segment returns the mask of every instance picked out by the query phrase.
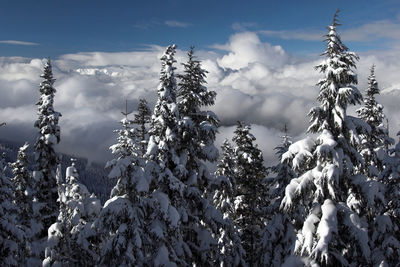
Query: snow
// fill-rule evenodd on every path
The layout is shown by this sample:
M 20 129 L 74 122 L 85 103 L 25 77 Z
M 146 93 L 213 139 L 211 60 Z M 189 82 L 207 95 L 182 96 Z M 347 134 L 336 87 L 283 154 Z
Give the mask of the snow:
M 321 219 L 318 225 L 317 232 L 319 239 L 317 244 L 313 251 L 313 255 L 320 255 L 322 262 L 326 262 L 328 265 L 329 251 L 329 245 L 332 239 L 332 235 L 337 232 L 337 210 L 335 205 L 333 201 L 329 199 L 326 199 L 321 207 L 322 215 Z

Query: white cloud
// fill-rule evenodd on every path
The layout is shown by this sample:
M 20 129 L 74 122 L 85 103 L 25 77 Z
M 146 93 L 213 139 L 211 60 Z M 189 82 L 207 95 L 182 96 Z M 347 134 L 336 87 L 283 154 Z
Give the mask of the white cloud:
M 248 31 L 249 28 L 253 28 L 258 26 L 258 24 L 254 22 L 236 22 L 232 24 L 232 29 L 236 31 Z
M 0 44 L 18 45 L 29 46 L 34 46 L 39 45 L 38 43 L 22 41 L 14 40 L 0 40 Z
M 168 20 L 164 22 L 166 26 L 173 27 L 186 28 L 192 25 L 190 23 L 182 22 L 174 20 Z
M 311 107 L 317 105 L 316 98 L 319 89 L 315 86 L 321 75 L 312 68 L 322 59 L 317 57 L 304 60 L 299 60 L 289 55 L 281 47 L 262 42 L 255 33 L 248 32 L 234 34 L 224 46 L 224 50 L 219 53 L 208 51 L 195 51 L 205 68 L 209 71 L 207 78 L 208 88 L 217 92 L 216 105 L 211 108 L 221 119 L 220 133 L 217 138 L 218 146 L 226 136 L 231 138 L 237 119 L 253 124 L 253 132 L 267 162 L 272 162 L 274 158 L 273 148 L 279 143 L 280 130 L 287 123 L 292 136 L 302 136 L 308 125 L 309 119 L 306 115 Z M 116 139 L 113 129 L 118 128 L 125 99 L 129 100 L 131 109 L 135 109 L 139 98 L 146 97 L 151 105 L 155 104 L 160 65 L 159 58 L 165 48 L 153 45 L 146 50 L 120 53 L 91 52 L 64 55 L 53 61 L 53 69 L 56 83 L 55 109 L 61 112 L 63 116 L 60 121 L 62 140 L 58 150 L 87 157 L 93 160 L 104 160 L 111 157 L 108 148 Z M 36 117 L 36 102 L 39 96 L 38 90 L 43 64 L 43 59 L 12 58 L 2 57 L 0 61 L 0 121 L 6 121 L 7 125 L 0 128 L 0 138 L 23 141 L 28 140 L 32 141 L 36 133 L 33 124 Z M 366 78 L 372 63 L 376 63 L 376 75 L 383 93 L 378 99 L 383 104 L 390 121 L 392 136 L 400 129 L 400 112 L 398 105 L 400 98 L 400 65 L 400 48 L 393 48 L 389 51 L 371 51 L 360 54 L 361 59 L 357 66 L 359 77 L 359 89 L 363 92 L 366 86 Z M 178 71 L 182 71 L 181 63 L 186 61 L 186 52 L 179 50 L 176 55 Z

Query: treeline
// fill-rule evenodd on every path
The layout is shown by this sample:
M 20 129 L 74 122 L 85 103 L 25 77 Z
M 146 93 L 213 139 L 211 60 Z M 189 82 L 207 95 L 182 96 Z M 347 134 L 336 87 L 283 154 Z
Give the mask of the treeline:
M 207 74 L 191 48 L 182 74 L 175 75 L 175 45 L 167 47 L 161 59 L 160 81 L 157 90 L 158 100 L 152 113 L 145 99 L 140 100 L 134 119 L 130 119 L 128 108 L 122 113 L 121 128 L 117 130 L 117 142 L 110 147 L 115 158 L 105 165 L 110 170 L 109 178 L 118 180 L 104 206 L 80 181 L 73 159 L 66 171 L 65 181 L 61 173 L 60 160 L 53 148 L 60 141 L 59 114 L 53 107 L 55 91 L 50 59 L 45 65 L 40 86 L 41 97 L 38 102 L 38 120 L 34 123 L 39 133 L 35 145 L 34 172 L 29 171 L 30 163 L 26 155 L 27 143 L 20 148 L 16 162 L 6 164 L 3 159 L 0 168 L 0 261 L 7 266 L 252 266 L 397 266 L 400 256 L 400 145 L 389 137 L 382 106 L 376 100 L 379 89 L 372 65 L 364 98 L 357 87 L 356 64 L 359 58 L 343 44 L 337 30 L 338 22 L 336 13 L 326 35 L 326 48 L 323 61 L 315 67 L 323 76 L 316 84 L 319 88 L 318 105 L 310 110 L 310 125 L 307 131 L 317 138 L 307 137 L 292 143 L 286 126 L 281 144 L 275 148 L 279 163 L 271 167 L 264 167 L 262 152 L 255 143 L 256 138 L 251 134 L 251 126 L 243 122 L 238 122 L 233 139 L 223 141 L 221 156 L 214 144 L 219 122 L 218 117 L 206 108 L 215 104 L 216 93 L 207 89 L 205 79 Z M 347 115 L 348 105 L 362 105 L 357 111 L 358 117 Z M 217 163 L 217 172 L 211 173 L 207 167 L 208 162 Z M 5 174 L 5 168 L 11 168 L 13 175 L 9 178 Z

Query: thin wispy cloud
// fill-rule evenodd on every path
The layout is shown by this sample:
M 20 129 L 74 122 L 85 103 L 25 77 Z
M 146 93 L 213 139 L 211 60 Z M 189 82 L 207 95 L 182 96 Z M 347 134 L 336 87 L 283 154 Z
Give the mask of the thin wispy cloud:
M 186 28 L 192 25 L 189 23 L 183 22 L 172 20 L 168 20 L 164 22 L 166 26 L 173 27 Z
M 246 31 L 251 28 L 257 27 L 258 25 L 257 23 L 251 22 L 236 22 L 232 24 L 232 29 L 236 31 Z
M 341 29 L 341 35 L 342 39 L 346 41 L 365 42 L 371 42 L 376 41 L 380 39 L 395 40 L 400 40 L 400 23 L 387 20 L 382 20 L 364 24 L 357 27 L 345 29 Z M 292 40 L 315 41 L 321 41 L 322 37 L 327 33 L 325 31 L 305 29 L 300 29 L 298 30 L 282 30 L 278 31 L 272 30 L 262 30 L 257 32 L 260 34 L 266 36 L 273 37 L 285 40 Z
M 38 43 L 22 41 L 14 40 L 0 40 L 0 44 L 18 45 L 29 46 L 34 46 L 39 45 Z

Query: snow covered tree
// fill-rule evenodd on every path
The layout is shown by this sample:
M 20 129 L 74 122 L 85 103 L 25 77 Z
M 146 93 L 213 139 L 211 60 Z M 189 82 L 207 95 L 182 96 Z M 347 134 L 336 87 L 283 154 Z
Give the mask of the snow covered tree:
M 71 159 L 72 165 L 66 169 L 66 182 L 63 183 L 61 175 L 61 167 L 57 176 L 60 207 L 60 211 L 57 222 L 51 225 L 48 231 L 48 238 L 47 245 L 43 262 L 43 267 L 56 266 L 91 266 L 98 260 L 98 254 L 94 245 L 90 240 L 95 238 L 96 233 L 92 225 L 93 222 L 99 213 L 101 208 L 100 201 L 96 198 L 94 194 L 90 194 L 85 185 L 79 183 L 78 178 L 79 176 L 75 167 L 75 159 Z
M 217 165 L 216 176 L 218 181 L 216 185 L 217 187 L 214 193 L 213 200 L 215 207 L 220 210 L 223 214 L 224 218 L 233 218 L 234 208 L 234 195 L 236 188 L 235 172 L 234 149 L 227 139 L 225 139 L 223 145 L 221 146 L 222 154 L 219 162 Z
M 374 190 L 374 184 L 358 171 L 358 166 L 362 166 L 363 160 L 356 148 L 360 143 L 359 133 L 365 134 L 368 130 L 368 126 L 360 119 L 347 115 L 347 107 L 351 104 L 360 104 L 362 97 L 356 86 L 357 82 L 357 77 L 353 70 L 359 57 L 351 51 L 343 44 L 339 35 L 336 30 L 338 24 L 336 12 L 331 26 L 328 27 L 329 32 L 326 36 L 327 48 L 323 55 L 327 58 L 315 68 L 325 76 L 317 83 L 320 89 L 317 99 L 321 105 L 310 110 L 311 124 L 307 130 L 318 135 L 315 142 L 309 138 L 301 140 L 291 145 L 288 151 L 282 155 L 282 161 L 290 161 L 298 176 L 292 180 L 285 190 L 285 196 L 280 207 L 292 214 L 293 218 L 303 218 L 300 222 L 296 222 L 297 234 L 295 252 L 304 257 L 308 257 L 323 266 L 357 266 L 369 264 L 371 252 L 368 243 L 368 223 L 365 215 L 374 206 L 374 202 L 379 195 Z
M 19 149 L 16 162 L 10 164 L 11 169 L 14 176 L 12 180 L 14 188 L 14 198 L 15 203 L 19 208 L 19 215 L 17 219 L 23 230 L 25 232 L 26 242 L 23 253 L 28 262 L 28 266 L 30 263 L 29 257 L 34 257 L 32 240 L 37 233 L 41 231 L 43 226 L 40 221 L 40 216 L 35 208 L 37 205 L 37 200 L 35 196 L 33 178 L 28 168 L 29 164 L 26 150 L 30 146 L 26 143 Z
M 54 97 L 56 91 L 53 85 L 55 80 L 53 77 L 50 58 L 44 66 L 44 73 L 40 76 L 44 79 L 40 84 L 40 98 L 37 103 L 38 109 L 38 119 L 34 125 L 40 131 L 36 142 L 34 145 L 35 152 L 36 170 L 34 176 L 36 183 L 35 189 L 38 201 L 43 204 L 40 209 L 40 213 L 42 217 L 43 229 L 38 238 L 44 238 L 47 234 L 46 232 L 50 225 L 56 221 L 58 213 L 57 194 L 57 186 L 55 176 L 56 167 L 58 163 L 58 158 L 53 146 L 60 141 L 60 129 L 58 125 L 59 118 L 61 114 L 53 109 Z
M 238 227 L 243 246 L 246 252 L 246 260 L 250 266 L 255 266 L 261 255 L 260 247 L 261 233 L 264 223 L 264 208 L 266 204 L 266 193 L 263 181 L 266 174 L 266 169 L 263 164 L 263 156 L 261 151 L 254 142 L 257 139 L 250 133 L 251 127 L 239 121 L 235 130 L 233 140 L 236 144 L 235 151 L 235 171 L 236 189 L 234 193 L 235 198 L 234 202 L 235 210 L 233 217 L 236 226 Z
M 374 64 L 371 68 L 371 72 L 368 78 L 368 87 L 366 91 L 366 95 L 364 98 L 364 106 L 358 109 L 357 112 L 360 118 L 370 125 L 371 131 L 364 136 L 361 145 L 361 155 L 363 156 L 365 163 L 364 167 L 366 175 L 372 178 L 376 178 L 383 169 L 383 165 L 382 161 L 385 148 L 394 143 L 392 139 L 388 135 L 387 128 L 383 124 L 385 117 L 383 110 L 383 106 L 377 102 L 375 96 L 379 94 L 378 84 L 375 77 L 375 67 Z
M 143 156 L 146 152 L 147 146 L 148 140 L 147 142 L 147 137 L 148 131 L 145 124 L 150 123 L 151 114 L 151 110 L 148 106 L 146 99 L 141 99 L 139 100 L 138 109 L 138 114 L 135 114 L 135 118 L 133 122 L 139 126 L 139 129 L 135 132 L 137 133 L 137 137 L 141 145 L 140 155 Z
M 196 184 L 204 191 L 211 178 L 203 161 L 215 162 L 218 157 L 218 150 L 214 145 L 215 137 L 219 121 L 216 115 L 210 111 L 202 111 L 203 107 L 214 105 L 216 94 L 214 91 L 209 91 L 205 85 L 206 72 L 201 66 L 201 62 L 195 59 L 193 46 L 188 53 L 188 59 L 187 63 L 183 63 L 184 69 L 184 74 L 179 75 L 180 80 L 178 94 L 178 101 L 179 113 L 182 119 L 181 129 L 182 133 L 181 147 L 184 149 L 187 156 L 186 163 L 186 169 L 190 172 L 186 175 L 188 184 Z
M 397 143 L 394 149 L 390 149 L 382 162 L 384 167 L 378 178 L 386 187 L 385 193 L 386 201 L 385 205 L 376 213 L 377 215 L 372 222 L 371 233 L 371 241 L 372 257 L 374 266 L 396 266 L 400 257 L 400 192 L 400 143 Z
M 18 266 L 25 263 L 25 235 L 23 231 L 19 226 L 18 220 L 18 216 L 20 212 L 13 201 L 14 198 L 13 193 L 13 187 L 10 180 L 4 173 L 6 165 L 4 156 L 0 158 L 0 262 L 5 266 Z
M 293 254 L 296 235 L 289 214 L 286 213 L 279 209 L 285 193 L 285 188 L 296 175 L 292 169 L 290 163 L 286 162 L 279 162 L 278 164 L 270 168 L 270 171 L 275 174 L 275 176 L 266 178 L 266 186 L 268 189 L 268 205 L 265 210 L 265 213 L 267 217 L 267 223 L 263 230 L 263 237 L 261 242 L 263 255 L 260 258 L 259 266 L 281 266 L 289 256 Z M 283 154 L 287 152 L 289 147 L 292 143 L 287 133 L 287 128 L 285 124 L 284 134 L 282 137 L 282 143 L 274 149 L 280 161 Z
M 145 249 L 149 252 L 149 264 L 157 266 L 164 265 L 203 265 L 208 266 L 218 264 L 224 260 L 221 254 L 218 239 L 220 235 L 220 229 L 225 227 L 225 222 L 221 214 L 203 195 L 202 185 L 203 181 L 199 180 L 210 175 L 203 165 L 189 165 L 189 148 L 185 148 L 184 135 L 184 130 L 180 131 L 180 126 L 190 121 L 190 117 L 186 116 L 181 120 L 177 103 L 177 89 L 174 71 L 174 64 L 175 45 L 168 47 L 161 59 L 162 66 L 158 91 L 158 98 L 151 121 L 149 143 L 146 155 L 147 162 L 146 167 L 146 173 L 151 179 L 146 219 L 148 223 L 147 230 L 150 234 L 151 239 L 150 246 Z M 223 243 L 227 243 L 228 239 L 235 236 L 234 229 L 227 229 Z M 228 260 L 241 262 L 230 255 L 231 251 L 226 251 Z M 193 153 L 191 161 L 196 162 L 198 155 Z M 187 125 L 181 128 L 191 129 Z M 194 125 L 191 121 L 188 125 Z
M 122 266 L 143 265 L 145 260 L 145 255 L 143 252 L 143 246 L 147 240 L 143 231 L 144 227 L 144 219 L 145 213 L 143 205 L 143 193 L 148 191 L 149 184 L 144 174 L 142 167 L 142 160 L 139 156 L 141 147 L 135 141 L 135 133 L 133 128 L 131 128 L 132 121 L 128 119 L 128 113 L 126 110 L 125 117 L 121 121 L 122 129 L 114 131 L 118 134 L 118 142 L 110 147 L 112 152 L 116 158 L 108 162 L 106 167 L 111 168 L 108 178 L 117 179 L 117 183 L 112 190 L 111 197 L 105 204 L 95 225 L 101 237 L 101 247 L 100 264 L 110 266 Z
M 185 167 L 182 163 L 177 151 L 179 143 L 179 112 L 176 103 L 176 83 L 173 64 L 176 62 L 174 57 L 176 45 L 168 46 L 161 59 L 161 65 L 160 82 L 158 88 L 158 99 L 151 120 L 151 125 L 149 131 L 150 138 L 147 151 L 145 155 L 147 159 L 146 170 L 147 175 L 151 178 L 149 197 L 151 201 L 149 205 L 149 223 L 148 228 L 152 241 L 149 248 L 151 265 L 159 266 L 162 265 L 187 265 L 191 263 L 186 260 L 192 255 L 188 246 L 184 241 L 184 237 L 180 228 L 182 221 L 187 221 L 188 217 L 184 195 L 184 190 L 185 184 L 179 178 L 186 173 Z

